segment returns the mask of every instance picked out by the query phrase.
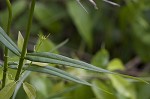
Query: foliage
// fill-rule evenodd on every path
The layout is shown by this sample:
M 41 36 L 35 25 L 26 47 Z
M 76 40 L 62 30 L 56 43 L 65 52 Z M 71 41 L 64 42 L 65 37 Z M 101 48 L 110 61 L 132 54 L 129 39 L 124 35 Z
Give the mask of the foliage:
M 29 12 L 27 8 L 30 2 L 25 0 L 14 0 L 12 3 L 12 21 L 5 22 L 10 19 L 10 11 L 8 16 L 6 8 L 0 11 L 0 43 L 11 51 L 5 57 L 4 63 L 1 63 L 0 76 L 5 72 L 2 68 L 9 66 L 6 69 L 6 85 L 0 92 L 0 97 L 8 99 L 11 97 L 14 91 L 13 99 L 27 98 L 26 94 L 29 99 L 35 99 L 35 97 L 42 99 L 64 99 L 68 98 L 75 99 L 145 99 L 150 99 L 149 90 L 149 85 L 141 83 L 141 81 L 148 83 L 143 79 L 117 73 L 113 71 L 117 71 L 125 72 L 126 68 L 124 64 L 125 63 L 135 56 L 136 57 L 140 57 L 142 63 L 146 63 L 150 61 L 149 48 L 149 4 L 147 0 L 138 1 L 132 0 L 128 1 L 116 0 L 116 3 L 106 0 L 101 1 L 85 0 L 80 1 L 70 0 L 40 0 L 36 1 L 35 8 L 34 7 L 35 0 L 31 0 L 31 5 Z M 83 55 L 91 64 L 79 60 Z M 68 44 L 64 45 L 67 41 L 62 42 L 61 44 L 56 44 L 66 39 L 70 38 Z M 8 31 L 10 31 L 9 24 L 12 24 L 11 30 L 11 36 L 7 35 Z M 60 53 L 68 55 L 73 58 L 71 58 L 58 54 Z M 75 54 L 74 50 L 69 50 L 73 48 L 76 50 L 79 55 Z M 0 4 L 5 4 L 5 2 L 0 1 Z M 29 13 L 29 17 L 27 21 L 28 11 Z M 28 28 L 25 30 L 26 23 Z M 10 9 L 10 5 L 6 7 Z M 18 41 L 14 39 L 18 37 Z M 17 45 L 13 43 L 17 41 Z M 8 59 L 8 64 L 5 60 Z M 37 40 L 34 39 L 39 36 Z M 32 28 L 30 27 L 32 22 Z M 90 58 L 87 58 L 89 54 Z M 16 82 L 12 82 L 13 79 Z M 32 21 L 32 16 L 33 18 L 33 24 Z M 23 32 L 18 32 L 18 30 Z

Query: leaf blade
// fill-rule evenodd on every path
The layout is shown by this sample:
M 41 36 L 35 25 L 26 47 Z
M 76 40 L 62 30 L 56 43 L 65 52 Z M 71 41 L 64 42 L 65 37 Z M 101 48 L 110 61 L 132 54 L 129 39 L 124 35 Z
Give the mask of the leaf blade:
M 36 91 L 34 87 L 30 84 L 26 82 L 24 84 L 23 82 L 23 87 L 29 99 L 36 99 Z
M 44 62 L 56 64 L 71 66 L 76 68 L 80 68 L 93 71 L 97 72 L 110 73 L 114 73 L 105 69 L 99 68 L 90 64 L 86 63 L 85 62 L 73 59 L 71 59 L 71 58 L 56 54 L 47 52 L 40 52 L 38 53 L 29 53 L 27 54 L 26 59 L 33 61 L 40 62 Z
M 36 53 L 28 53 L 26 57 L 25 58 L 32 61 L 39 62 L 51 63 L 56 64 L 71 66 L 76 68 L 80 68 L 96 72 L 103 73 L 118 75 L 122 76 L 123 77 L 134 79 L 145 83 L 148 84 L 150 83 L 140 78 L 131 76 L 118 73 L 114 72 L 104 69 L 103 69 L 99 67 L 97 67 L 93 65 L 89 64 L 85 62 L 73 59 L 72 59 L 68 57 L 56 54 L 47 52 L 38 52 Z
M 19 56 L 20 56 L 20 52 L 17 46 L 9 37 L 1 27 L 0 28 L 0 42 L 10 50 L 15 54 Z
M 12 95 L 14 91 L 16 86 L 16 82 L 12 82 L 10 83 L 3 88 L 0 92 L 0 99 L 9 99 Z

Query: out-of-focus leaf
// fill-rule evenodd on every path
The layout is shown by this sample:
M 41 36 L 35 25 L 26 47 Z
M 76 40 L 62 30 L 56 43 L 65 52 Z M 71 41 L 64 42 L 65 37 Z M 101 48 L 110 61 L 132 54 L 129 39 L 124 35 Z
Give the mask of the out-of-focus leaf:
M 12 96 L 16 86 L 16 82 L 12 82 L 10 83 L 3 88 L 0 92 L 0 99 L 10 99 L 11 95 Z
M 46 99 L 46 97 L 50 95 L 51 92 L 52 94 L 52 90 L 48 90 L 53 88 L 52 80 L 51 80 L 46 76 L 44 76 L 38 73 L 32 73 L 32 76 L 30 76 L 30 82 L 33 86 L 34 84 L 35 89 L 36 87 L 37 92 L 36 96 L 37 94 L 37 98 L 42 99 Z
M 55 44 L 51 41 L 49 39 L 45 39 L 45 40 L 40 39 L 37 41 L 37 44 L 36 47 L 39 46 L 37 50 L 38 50 L 38 52 L 45 52 L 45 51 L 48 52 L 52 50 L 55 47 Z M 54 53 L 58 53 L 58 51 L 56 50 L 54 51 Z M 41 43 L 41 44 L 40 43 Z M 39 44 L 40 44 L 40 45 Z
M 19 80 L 19 81 L 16 86 L 15 90 L 13 94 L 12 99 L 16 99 L 16 96 L 19 90 L 22 85 L 22 82 L 28 77 L 31 72 L 29 71 L 25 71 L 25 73 L 23 73 L 20 79 Z M 16 73 L 15 72 L 15 74 L 16 74 Z
M 108 76 L 110 79 L 114 87 L 117 91 L 119 93 L 127 98 L 133 99 L 137 99 L 136 95 L 135 91 L 136 92 L 134 88 L 134 85 L 128 82 L 128 81 L 121 77 L 117 75 L 108 75 Z
M 96 66 L 100 67 L 105 68 L 108 63 L 109 59 L 109 54 L 107 50 L 106 49 L 102 49 L 96 53 L 92 59 L 92 62 L 91 63 Z
M 66 40 L 57 45 L 52 49 L 51 50 L 50 52 L 52 52 L 56 51 L 61 47 L 65 45 L 68 41 L 68 39 L 66 39 Z
M 92 40 L 93 42 L 92 37 L 92 22 L 90 18 L 89 14 L 86 13 L 79 5 L 75 0 L 71 1 L 73 0 L 71 0 L 67 2 L 68 11 L 77 28 L 79 33 L 83 39 L 89 46 L 90 48 L 92 45 Z
M 12 10 L 13 14 L 12 18 L 14 19 L 25 10 L 27 3 L 27 2 L 23 0 L 19 0 L 13 3 L 12 4 Z M 1 14 L 0 19 L 0 20 L 2 24 L 3 28 L 6 28 L 7 24 L 6 19 L 7 21 L 8 17 L 7 13 L 8 15 L 7 10 L 2 11 L 4 12 L 0 12 L 0 16 Z
M 59 6 L 56 7 L 58 8 L 54 8 L 51 6 L 45 6 L 44 4 L 40 3 L 36 3 L 34 14 L 36 19 L 39 21 L 40 25 L 44 27 L 49 30 L 54 30 L 52 31 L 58 32 L 58 30 L 60 30 L 62 26 L 60 25 L 62 24 L 56 21 L 58 20 L 65 16 L 66 14 L 63 10 L 59 8 Z M 57 13 L 55 12 L 58 11 Z
M 49 97 L 50 99 L 56 97 L 61 97 L 59 96 L 64 95 L 75 90 L 81 86 L 82 85 L 74 85 L 76 86 L 72 86 L 68 88 L 63 88 L 63 90 L 61 90 L 57 92 L 56 92 L 50 96 Z M 58 84 L 54 85 L 56 86 Z M 64 87 L 65 87 L 65 86 L 64 85 Z M 55 87 L 54 87 L 54 88 L 55 88 Z
M 102 91 L 97 89 L 98 88 L 92 87 L 93 92 L 95 95 L 97 99 L 116 99 L 116 97 L 115 96 Z M 112 91 L 111 86 L 108 86 L 100 81 L 101 80 L 96 80 L 96 79 L 92 81 L 92 84 L 98 87 L 108 90 L 112 92 L 111 89 Z
M 18 35 L 18 39 L 17 44 L 18 42 L 18 47 L 21 51 L 23 46 L 24 40 L 24 39 L 20 31 L 19 31 Z
M 149 95 L 150 90 L 150 86 L 148 85 L 143 84 L 139 83 L 137 86 L 137 99 L 150 99 L 150 93 Z
M 111 60 L 109 64 L 108 65 L 108 70 L 114 71 L 115 70 L 124 70 L 125 68 L 121 60 L 117 58 L 116 58 L 112 60 Z
M 64 95 L 66 97 L 69 99 L 72 99 L 73 96 L 73 99 L 94 99 L 95 96 L 94 95 L 90 87 L 86 86 L 79 86 L 77 89 L 69 93 Z
M 19 56 L 20 56 L 20 52 L 17 46 L 10 38 L 0 26 L 0 42 L 10 50 L 15 54 Z
M 12 5 L 13 18 L 15 18 L 21 13 L 25 10 L 27 3 L 27 1 L 21 0 L 14 2 Z
M 29 99 L 36 99 L 36 91 L 34 87 L 30 84 L 26 82 L 24 84 L 23 82 L 23 87 Z

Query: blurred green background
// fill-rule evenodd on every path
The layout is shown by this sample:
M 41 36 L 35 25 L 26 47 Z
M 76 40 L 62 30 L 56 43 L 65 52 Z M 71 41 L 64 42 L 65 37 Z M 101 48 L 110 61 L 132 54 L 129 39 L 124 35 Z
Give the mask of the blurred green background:
M 107 69 L 113 71 L 117 71 L 126 74 L 137 76 L 146 77 L 142 79 L 149 81 L 150 79 L 149 77 L 150 73 L 150 8 L 150 4 L 149 0 L 110 0 L 117 3 L 121 6 L 120 7 L 112 5 L 108 3 L 101 0 L 95 0 L 98 10 L 94 9 L 93 5 L 87 0 L 81 0 L 81 2 L 87 10 L 88 12 L 87 14 L 82 7 L 74 0 L 37 0 L 35 9 L 32 29 L 31 33 L 30 41 L 28 45 L 28 51 L 34 51 L 34 45 L 39 42 L 39 34 L 47 35 L 50 34 L 47 40 L 43 41 L 39 51 L 52 51 L 59 44 L 68 38 L 68 42 L 54 52 L 57 53 L 85 61 L 99 67 Z M 96 86 L 103 88 L 114 94 L 112 95 L 104 92 L 94 87 L 90 87 L 84 86 L 67 81 L 61 79 L 56 77 L 35 73 L 31 73 L 29 77 L 26 80 L 36 87 L 37 93 L 37 99 L 150 99 L 150 86 L 136 81 L 113 75 L 99 74 L 92 73 L 81 69 L 66 68 L 65 66 L 56 66 L 65 70 L 72 74 L 87 80 Z M 18 30 L 24 35 L 26 28 L 29 9 L 30 0 L 11 0 L 13 9 L 13 20 L 11 30 L 11 36 L 14 41 L 17 42 Z M 5 29 L 7 24 L 7 19 L 8 15 L 5 0 L 0 0 L 0 26 Z M 26 99 L 26 95 L 21 88 L 16 99 Z M 3 49 L 1 49 L 0 57 L 3 61 Z M 9 78 L 13 80 L 13 74 L 14 73 L 10 72 Z

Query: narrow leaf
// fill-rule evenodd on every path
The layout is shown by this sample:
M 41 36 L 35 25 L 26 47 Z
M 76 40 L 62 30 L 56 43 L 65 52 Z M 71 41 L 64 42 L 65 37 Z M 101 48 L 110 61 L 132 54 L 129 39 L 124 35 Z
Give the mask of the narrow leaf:
M 149 84 L 149 83 L 142 79 L 135 77 L 127 75 L 121 74 L 114 72 L 108 71 L 110 70 L 103 69 L 99 67 L 97 67 L 93 65 L 89 64 L 85 62 L 73 59 L 71 59 L 71 58 L 56 54 L 47 52 L 39 52 L 35 53 L 31 53 L 27 54 L 27 56 L 25 58 L 31 61 L 40 62 L 49 63 L 62 65 L 71 66 L 76 68 L 80 68 L 93 71 L 96 72 L 102 73 L 113 74 L 118 75 L 129 78 L 144 82 L 145 83 Z
M 0 42 L 10 50 L 15 54 L 19 56 L 20 56 L 20 52 L 17 46 L 9 37 L 1 27 L 0 28 Z
M 82 80 L 76 77 L 71 75 L 64 71 L 51 66 L 40 66 L 31 64 L 33 65 L 28 68 L 27 69 L 31 71 L 39 72 L 49 74 L 63 78 L 74 82 L 86 85 L 90 86 L 92 85 L 84 80 Z
M 89 86 L 94 87 L 107 93 L 111 94 L 113 94 L 109 92 L 104 89 L 100 88 L 99 88 L 91 84 L 86 81 L 79 78 L 68 73 L 64 71 L 51 66 L 40 66 L 33 64 L 32 65 L 26 68 L 22 68 L 30 71 L 31 71 L 43 73 L 53 75 L 61 78 L 75 82 L 81 84 Z M 17 65 L 15 64 L 13 64 L 9 66 L 13 69 L 17 69 Z M 29 64 L 26 64 L 27 67 Z
M 12 96 L 16 86 L 16 82 L 12 82 L 10 83 L 3 88 L 0 92 L 0 99 L 10 99 L 11 95 Z
M 24 39 L 20 31 L 19 30 L 18 37 L 18 42 L 17 40 L 18 47 L 21 51 L 22 50 L 23 44 L 24 43 Z
M 29 99 L 36 99 L 36 91 L 34 87 L 30 84 L 26 82 L 24 84 L 23 82 L 23 87 Z
M 109 73 L 113 73 L 109 71 L 101 68 L 99 68 L 90 64 L 86 63 L 85 62 L 73 59 L 60 55 L 52 53 L 46 52 L 40 52 L 38 53 L 33 53 L 27 54 L 26 59 L 37 62 L 44 62 L 48 63 L 57 64 L 63 65 L 70 66 L 77 68 L 80 68 L 93 71 L 98 72 Z

